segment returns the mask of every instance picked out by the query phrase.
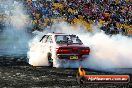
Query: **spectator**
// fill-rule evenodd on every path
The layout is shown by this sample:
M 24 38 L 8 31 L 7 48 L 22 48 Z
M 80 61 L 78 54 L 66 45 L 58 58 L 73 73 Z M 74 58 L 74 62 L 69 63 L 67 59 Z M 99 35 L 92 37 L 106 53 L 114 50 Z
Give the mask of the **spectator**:
M 53 20 L 52 19 L 67 19 L 67 23 L 68 22 L 71 24 L 80 24 L 85 26 L 85 28 L 89 30 L 91 26 L 90 25 L 94 23 L 94 26 L 96 23 L 96 25 L 100 24 L 102 26 L 101 29 L 107 33 L 118 33 L 119 29 L 120 31 L 120 26 L 118 25 L 126 25 L 131 27 L 132 23 L 131 17 L 132 19 L 131 12 L 131 7 L 130 0 L 27 0 L 28 14 L 30 14 L 32 19 L 33 19 L 33 26 L 34 24 L 36 29 L 36 24 L 38 29 L 39 27 L 43 28 L 51 25 Z M 127 30 L 128 27 L 124 27 L 122 32 L 124 33 L 124 30 Z M 40 26 L 45 26 L 43 27 Z M 59 21 L 61 20 L 57 20 Z

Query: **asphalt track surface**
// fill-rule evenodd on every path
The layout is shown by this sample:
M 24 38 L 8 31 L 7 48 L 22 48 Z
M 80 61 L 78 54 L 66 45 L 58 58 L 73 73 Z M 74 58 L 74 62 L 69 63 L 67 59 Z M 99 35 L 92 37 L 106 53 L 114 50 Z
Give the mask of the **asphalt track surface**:
M 7 57 L 1 56 L 0 59 L 0 88 L 35 88 L 128 88 L 132 87 L 132 81 L 131 79 L 129 83 L 92 83 L 78 84 L 76 80 L 76 74 L 78 71 L 78 69 L 74 69 L 54 68 L 44 66 L 42 67 L 34 67 L 24 62 L 21 57 L 16 57 L 18 58 L 11 57 Z M 122 73 L 117 73 L 109 72 L 97 71 L 89 69 L 85 69 L 87 74 L 122 74 Z M 129 73 L 129 74 L 131 78 L 132 78 L 132 74 Z M 128 73 L 123 73 L 124 74 L 128 74 Z M 22 59 L 20 60 L 19 58 L 20 58 Z M 131 68 L 130 70 L 132 70 Z

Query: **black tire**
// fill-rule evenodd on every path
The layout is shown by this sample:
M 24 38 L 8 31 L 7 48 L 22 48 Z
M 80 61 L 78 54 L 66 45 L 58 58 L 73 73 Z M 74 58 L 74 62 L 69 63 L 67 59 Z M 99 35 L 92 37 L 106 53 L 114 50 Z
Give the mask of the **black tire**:
M 53 59 L 51 58 L 51 54 L 48 54 L 48 59 L 49 67 L 53 67 Z

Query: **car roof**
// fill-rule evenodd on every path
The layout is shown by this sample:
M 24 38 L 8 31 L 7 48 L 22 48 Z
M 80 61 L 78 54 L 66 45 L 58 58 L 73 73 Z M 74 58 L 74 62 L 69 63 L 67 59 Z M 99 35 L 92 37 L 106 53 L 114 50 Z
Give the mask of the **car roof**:
M 71 34 L 61 33 L 49 33 L 45 35 L 73 35 L 75 34 Z

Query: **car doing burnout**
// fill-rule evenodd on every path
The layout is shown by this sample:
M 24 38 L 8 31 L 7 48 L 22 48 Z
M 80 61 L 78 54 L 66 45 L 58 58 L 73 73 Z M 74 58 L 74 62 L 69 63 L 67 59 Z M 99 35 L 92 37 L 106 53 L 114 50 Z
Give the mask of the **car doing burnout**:
M 59 67 L 63 67 L 63 65 L 68 63 L 70 61 L 74 62 L 75 61 L 81 61 L 79 62 L 86 60 L 88 57 L 90 52 L 90 48 L 83 45 L 82 41 L 80 40 L 78 36 L 71 34 L 72 35 L 61 33 L 49 33 L 45 35 L 40 39 L 41 44 L 42 43 L 44 51 L 45 50 L 44 54 L 45 52 L 47 56 L 46 56 L 47 58 L 46 59 L 48 60 L 49 66 L 53 66 L 56 67 L 57 63 L 59 63 Z

